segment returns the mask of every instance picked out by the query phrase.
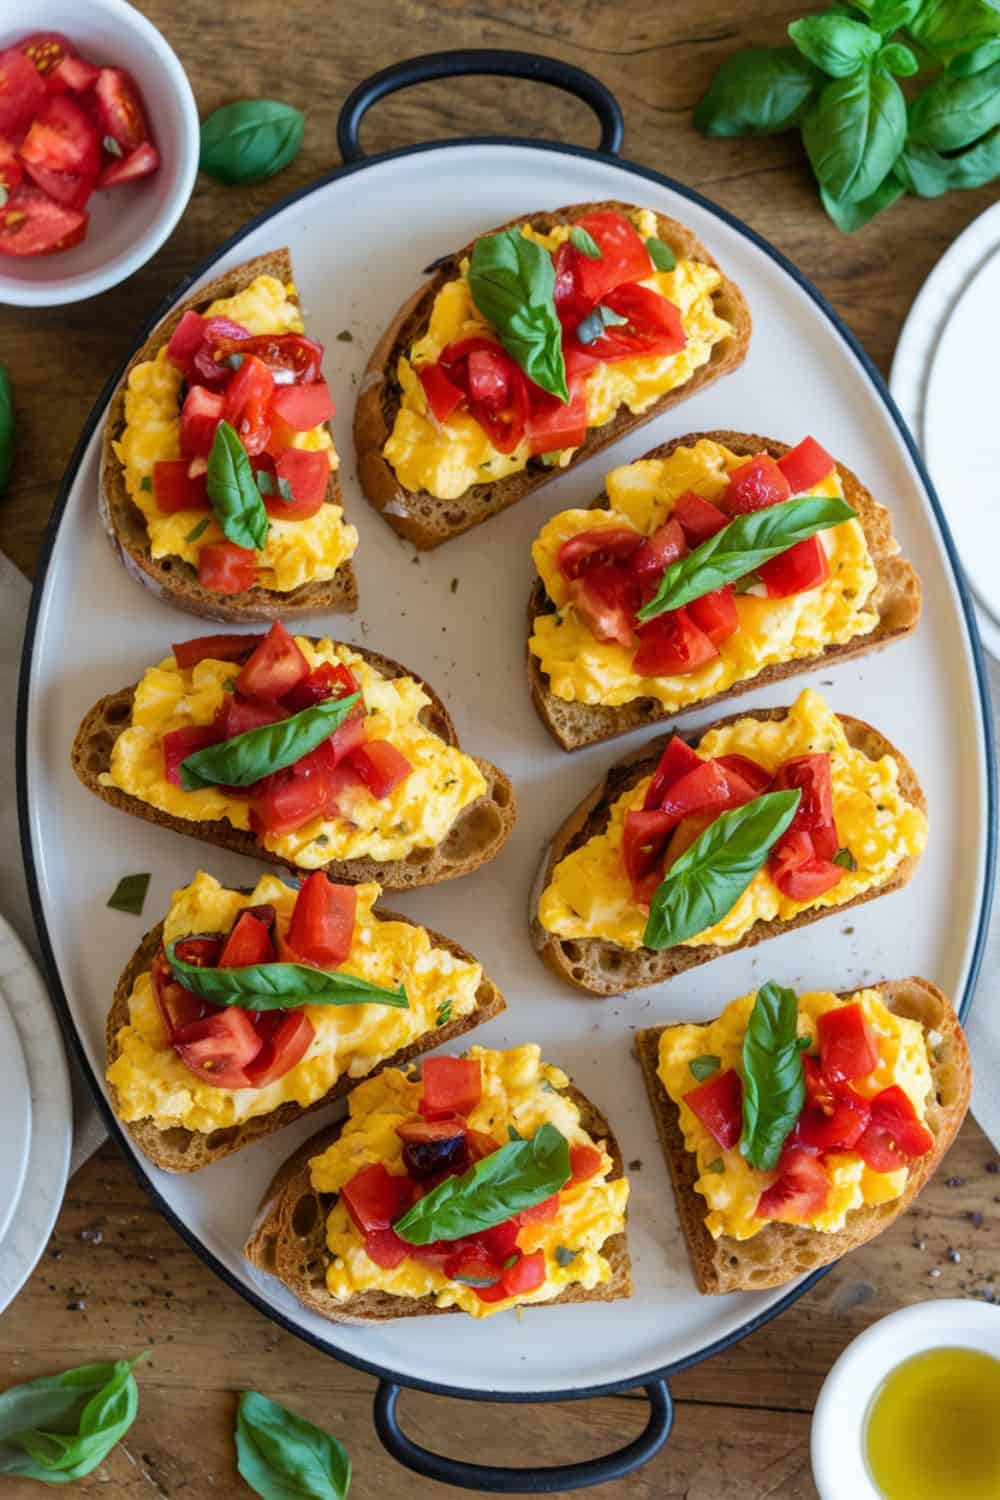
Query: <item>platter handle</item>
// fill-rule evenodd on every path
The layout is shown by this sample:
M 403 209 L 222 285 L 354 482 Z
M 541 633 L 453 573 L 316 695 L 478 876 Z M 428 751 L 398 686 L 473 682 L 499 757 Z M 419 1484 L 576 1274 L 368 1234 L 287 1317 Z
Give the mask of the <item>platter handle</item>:
M 343 105 L 338 118 L 337 135 L 339 149 L 345 164 L 365 159 L 358 135 L 363 117 L 374 103 L 393 93 L 425 82 L 462 76 L 508 76 L 541 82 L 569 93 L 589 104 L 601 125 L 600 152 L 616 155 L 622 143 L 624 126 L 621 108 L 612 92 L 592 74 L 561 60 L 526 52 L 498 49 L 457 49 L 417 56 L 380 70 L 356 86 Z
M 667 1441 L 673 1422 L 673 1403 L 666 1380 L 657 1380 L 643 1387 L 651 1408 L 644 1432 L 621 1448 L 603 1457 L 564 1465 L 535 1468 L 513 1467 L 505 1468 L 462 1461 L 439 1455 L 411 1440 L 399 1426 L 396 1410 L 402 1387 L 388 1380 L 380 1380 L 374 1400 L 374 1423 L 378 1436 L 389 1453 L 403 1466 L 435 1481 L 472 1490 L 511 1494 L 548 1494 L 578 1489 L 621 1478 L 650 1460 Z

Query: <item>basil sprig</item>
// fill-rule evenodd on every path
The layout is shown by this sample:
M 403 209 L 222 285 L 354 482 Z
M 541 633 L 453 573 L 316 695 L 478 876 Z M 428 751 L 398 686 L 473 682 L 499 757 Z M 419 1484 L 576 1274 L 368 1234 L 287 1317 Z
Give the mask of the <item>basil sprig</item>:
M 645 946 L 659 951 L 708 929 L 728 913 L 762 867 L 772 846 L 790 826 L 802 794 L 799 789 L 766 793 L 717 817 L 672 865 L 653 894 L 643 940 Z
M 261 550 L 266 544 L 269 523 L 266 510 L 254 477 L 248 456 L 234 428 L 225 420 L 221 420 L 216 429 L 208 459 L 206 482 L 208 497 L 217 520 L 227 539 L 242 548 Z
M 568 1141 L 555 1126 L 546 1121 L 529 1140 L 513 1140 L 481 1160 L 462 1175 L 449 1177 L 416 1202 L 393 1226 L 397 1234 L 409 1244 L 424 1245 L 439 1239 L 448 1240 L 483 1231 L 544 1200 L 564 1186 L 570 1174 Z
M 482 237 L 476 242 L 470 260 L 468 282 L 474 304 L 495 330 L 504 348 L 535 384 L 565 402 L 569 399 L 562 345 L 562 328 L 554 304 L 555 272 L 551 254 L 515 228 Z
M 804 1073 L 797 1029 L 798 1000 L 794 991 L 769 980 L 758 990 L 744 1039 L 741 1070 L 743 1083 L 742 1100 L 743 1124 L 739 1150 L 752 1166 L 767 1170 L 775 1168 L 787 1137 L 797 1121 L 805 1102 Z
M 217 1006 L 256 1010 L 288 1009 L 311 1005 L 330 1005 L 379 1004 L 408 1009 L 408 999 L 403 985 L 392 991 L 340 970 L 327 970 L 292 962 L 274 962 L 223 968 L 190 964 L 176 955 L 178 939 L 166 945 L 167 959 L 177 979 L 192 993 Z
M 638 620 L 646 621 L 738 580 L 801 541 L 855 517 L 855 510 L 839 497 L 805 495 L 738 516 L 714 535 L 669 566 L 662 575 L 656 594 L 638 613 Z
M 303 137 L 305 118 L 301 111 L 281 101 L 261 99 L 235 101 L 216 110 L 202 123 L 199 166 L 202 171 L 228 184 L 245 184 L 261 181 L 274 175 L 290 164 L 298 153 Z
M 80 1366 L 13 1387 L 0 1394 L 0 1475 L 17 1476 L 52 1484 L 67 1484 L 84 1477 L 100 1465 L 134 1422 L 138 1409 L 138 1389 L 132 1371 L 138 1359 Z
M 265 1500 L 337 1500 L 346 1500 L 351 1477 L 351 1462 L 345 1447 L 337 1438 L 259 1393 L 247 1391 L 241 1394 L 238 1407 L 235 1440 L 239 1473 L 254 1492 Z
M 12 471 L 15 447 L 15 427 L 12 392 L 8 374 L 4 367 L 0 365 L 0 494 L 6 489 Z
M 342 698 L 325 700 L 275 723 L 258 727 L 194 752 L 183 760 L 180 767 L 180 779 L 184 790 L 191 791 L 214 785 L 246 787 L 274 772 L 295 763 L 329 737 L 344 721 L 361 696 L 356 693 Z

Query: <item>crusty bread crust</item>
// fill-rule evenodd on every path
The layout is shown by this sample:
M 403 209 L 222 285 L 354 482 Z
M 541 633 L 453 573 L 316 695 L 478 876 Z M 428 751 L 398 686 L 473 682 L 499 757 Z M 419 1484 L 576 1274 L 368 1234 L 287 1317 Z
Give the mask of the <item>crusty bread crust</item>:
M 308 1163 L 338 1139 L 343 1121 L 311 1138 L 281 1167 L 261 1201 L 257 1218 L 244 1252 L 248 1260 L 259 1269 L 279 1278 L 305 1307 L 334 1322 L 354 1324 L 462 1311 L 459 1307 L 439 1308 L 431 1297 L 405 1298 L 377 1290 L 360 1293 L 341 1303 L 327 1291 L 325 1276 L 328 1259 L 324 1226 L 336 1197 L 318 1193 L 312 1187 Z M 615 1300 L 631 1296 L 632 1284 L 627 1238 L 624 1231 L 609 1237 L 601 1251 L 614 1270 L 610 1280 L 589 1290 L 573 1284 L 544 1306 Z M 625 1175 L 620 1148 L 603 1114 L 571 1084 L 564 1091 L 580 1110 L 581 1123 L 594 1140 L 604 1140 L 613 1163 L 608 1181 Z
M 332 861 L 323 867 L 332 880 L 352 884 L 374 881 L 386 889 L 404 889 L 436 883 L 468 874 L 494 858 L 508 838 L 516 818 L 514 791 L 506 775 L 486 760 L 474 758 L 487 783 L 486 793 L 462 811 L 444 840 L 434 848 L 414 850 L 406 859 L 384 862 L 368 858 Z M 130 723 L 135 690 L 134 685 L 102 698 L 87 714 L 77 733 L 71 755 L 73 768 L 81 782 L 106 803 L 147 821 L 259 861 L 266 861 L 294 871 L 294 862 L 266 849 L 251 831 L 238 829 L 225 820 L 196 821 L 171 815 L 115 787 L 102 786 L 99 777 L 110 770 L 113 744 Z M 420 713 L 420 721 L 452 746 L 459 747 L 458 737 L 446 708 L 426 682 L 421 683 L 432 702 Z M 365 647 L 350 646 L 387 679 L 414 675 L 398 663 Z
M 203 588 L 194 567 L 177 557 L 152 558 L 146 519 L 129 496 L 121 463 L 112 448 L 125 429 L 125 396 L 129 378 L 135 365 L 154 358 L 167 343 L 186 310 L 202 311 L 213 301 L 235 295 L 263 274 L 274 276 L 287 286 L 293 277 L 289 250 L 283 247 L 257 257 L 215 278 L 177 306 L 152 332 L 130 362 L 111 401 L 104 429 L 99 507 L 102 523 L 113 547 L 130 576 L 164 600 L 192 614 L 221 622 L 268 621 L 287 616 L 320 612 L 353 612 L 357 605 L 357 589 L 352 560 L 344 561 L 330 581 L 305 583 L 293 591 L 279 592 L 258 586 L 234 595 L 222 595 Z M 344 506 L 338 472 L 332 469 L 323 503 Z
M 828 645 L 816 655 L 765 666 L 760 672 L 722 691 L 673 710 L 647 696 L 619 706 L 593 705 L 567 701 L 556 696 L 536 656 L 527 651 L 527 669 L 533 703 L 542 722 L 560 747 L 570 751 L 625 734 L 636 728 L 696 711 L 821 666 L 832 665 L 881 649 L 913 632 L 919 619 L 921 606 L 920 580 L 910 563 L 901 557 L 893 534 L 891 512 L 878 504 L 853 472 L 838 462 L 837 468 L 846 500 L 856 510 L 879 579 L 868 607 L 879 615 L 874 631 L 842 644 Z M 751 457 L 764 452 L 777 459 L 789 451 L 789 445 L 762 436 L 728 431 L 711 431 L 683 435 L 648 452 L 641 461 L 668 457 L 679 447 L 692 446 L 704 438 L 721 444 L 735 453 Z M 536 578 L 528 603 L 528 639 L 532 635 L 537 616 L 554 610 L 541 580 Z M 611 502 L 604 491 L 593 506 L 607 510 Z
M 714 1240 L 705 1224 L 706 1204 L 693 1187 L 698 1174 L 695 1156 L 685 1149 L 677 1105 L 672 1102 L 657 1073 L 659 1041 L 665 1026 L 639 1030 L 635 1044 L 674 1187 L 678 1212 L 698 1290 L 709 1294 L 759 1290 L 780 1285 L 823 1266 L 881 1234 L 910 1206 L 937 1168 L 959 1130 L 968 1107 L 971 1084 L 971 1067 L 964 1033 L 947 998 L 933 983 L 919 977 L 874 984 L 891 1012 L 919 1021 L 927 1033 L 940 1032 L 943 1042 L 930 1050 L 934 1089 L 926 1122 L 935 1135 L 934 1149 L 911 1165 L 904 1194 L 890 1203 L 852 1209 L 842 1230 L 828 1234 L 797 1225 L 772 1222 L 751 1240 L 741 1242 L 724 1235 Z
M 716 314 L 731 324 L 734 333 L 714 346 L 710 359 L 683 384 L 669 392 L 638 416 L 623 405 L 609 423 L 591 430 L 566 469 L 549 468 L 534 459 L 525 470 L 493 482 L 474 485 L 456 500 L 441 500 L 426 491 L 411 492 L 403 487 L 382 452 L 400 408 L 401 391 L 396 378 L 397 362 L 426 331 L 435 298 L 446 283 L 457 278 L 461 260 L 470 255 L 475 241 L 435 265 L 433 277 L 403 304 L 374 349 L 361 384 L 354 424 L 358 477 L 367 498 L 395 531 L 426 551 L 483 522 L 657 416 L 737 368 L 746 357 L 751 329 L 750 311 L 740 289 L 724 275 L 712 299 Z M 617 210 L 628 213 L 634 205 L 612 202 L 570 205 L 554 211 L 523 214 L 498 228 L 505 229 L 527 222 L 543 232 L 596 211 Z M 676 220 L 657 214 L 658 235 L 680 259 L 692 259 L 718 268 L 711 254 L 690 230 Z
M 137 1147 L 160 1169 L 177 1173 L 195 1172 L 346 1096 L 364 1078 L 343 1073 L 331 1090 L 307 1107 L 288 1101 L 267 1115 L 258 1116 L 238 1125 L 203 1133 L 182 1127 L 161 1128 L 149 1117 L 132 1122 L 122 1121 L 118 1092 L 109 1082 L 108 1093 L 112 1108 Z M 399 1067 L 493 1018 L 505 1009 L 504 995 L 484 973 L 477 991 L 475 1010 L 440 1027 L 432 1029 L 375 1066 L 363 1077 L 370 1079 L 386 1067 Z M 129 998 L 139 976 L 150 969 L 163 941 L 163 922 L 148 932 L 118 981 L 106 1025 L 107 1062 L 109 1067 L 119 1055 L 118 1039 L 121 1028 L 129 1023 Z M 476 960 L 455 942 L 430 929 L 425 929 L 434 945 L 469 963 Z M 410 922 L 410 918 L 375 907 L 375 915 L 385 921 Z
M 837 906 L 810 908 L 789 919 L 756 922 L 734 948 L 708 944 L 697 948 L 678 945 L 658 951 L 643 947 L 632 951 L 599 938 L 563 939 L 545 929 L 538 919 L 539 902 L 558 861 L 607 828 L 612 805 L 643 777 L 651 774 L 672 734 L 651 741 L 610 767 L 603 781 L 571 813 L 556 834 L 542 860 L 531 898 L 530 918 L 532 938 L 537 952 L 554 973 L 578 988 L 605 997 L 665 981 L 700 964 L 830 916 L 834 916 L 906 885 L 916 868 L 917 858 L 907 857 L 886 882 Z M 906 757 L 871 725 L 847 715 L 838 715 L 850 745 L 874 760 L 890 754 L 899 766 L 899 787 L 906 800 L 926 811 L 925 797 L 913 769 Z M 789 711 L 785 707 L 735 713 L 683 738 L 694 747 L 710 731 L 749 717 L 761 722 L 782 721 Z

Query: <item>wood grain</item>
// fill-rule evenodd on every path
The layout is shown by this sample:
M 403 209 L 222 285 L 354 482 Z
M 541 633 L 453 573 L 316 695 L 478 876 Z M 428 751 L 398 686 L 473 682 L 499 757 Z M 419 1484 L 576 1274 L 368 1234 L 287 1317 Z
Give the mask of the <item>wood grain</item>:
M 616 92 L 626 112 L 625 156 L 695 186 L 769 238 L 821 288 L 885 373 L 910 302 L 945 247 L 995 196 L 990 189 L 901 204 L 851 240 L 838 235 L 822 212 L 797 139 L 709 142 L 691 127 L 691 109 L 717 64 L 736 46 L 780 44 L 788 21 L 806 7 L 765 0 L 749 8 L 738 0 L 634 0 L 627 6 L 595 0 L 435 0 L 367 0 L 362 26 L 345 28 L 348 7 L 298 0 L 278 27 L 269 0 L 223 0 L 182 7 L 173 0 L 147 0 L 140 6 L 169 39 L 189 71 L 202 113 L 234 97 L 268 94 L 306 107 L 308 120 L 302 155 L 279 179 L 244 190 L 201 179 L 184 220 L 155 259 L 124 284 L 90 303 L 47 311 L 0 311 L 0 351 L 14 384 L 20 447 L 12 484 L 0 507 L 0 546 L 32 573 L 60 479 L 89 410 L 151 311 L 188 270 L 252 215 L 336 165 L 335 126 L 338 104 L 358 80 L 401 57 L 457 46 L 502 46 L 547 52 L 593 71 Z M 432 1499 L 446 1492 L 401 1470 L 383 1453 L 370 1424 L 373 1379 L 334 1362 L 277 1330 L 213 1277 L 158 1214 L 109 1145 L 73 1179 L 52 1243 L 21 1296 L 0 1320 L 0 1386 L 84 1361 L 149 1348 L 139 1418 L 124 1444 L 75 1493 L 134 1499 L 246 1494 L 232 1463 L 234 1391 L 259 1388 L 339 1434 L 354 1459 L 353 1500 Z M 776 1324 L 672 1382 L 679 1413 L 668 1450 L 625 1486 L 602 1486 L 591 1494 L 654 1500 L 816 1500 L 808 1463 L 809 1415 L 825 1372 L 850 1337 L 894 1307 L 932 1295 L 991 1294 L 996 1281 L 1000 1186 L 990 1147 L 975 1125 L 967 1123 L 944 1169 L 905 1221 L 842 1264 Z M 631 1395 L 554 1407 L 504 1408 L 410 1394 L 402 1402 L 403 1423 L 416 1439 L 445 1451 L 499 1463 L 551 1463 L 603 1452 L 644 1423 L 643 1403 Z M 597 124 L 579 102 L 529 83 L 471 80 L 425 86 L 380 104 L 362 129 L 366 149 L 494 131 L 594 144 Z M 30 1499 L 37 1487 L 7 1480 L 3 1495 Z

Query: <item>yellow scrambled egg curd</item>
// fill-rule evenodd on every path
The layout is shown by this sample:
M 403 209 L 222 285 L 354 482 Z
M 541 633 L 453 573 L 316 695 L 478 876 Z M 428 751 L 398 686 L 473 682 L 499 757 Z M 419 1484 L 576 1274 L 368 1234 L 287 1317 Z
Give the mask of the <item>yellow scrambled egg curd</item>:
M 365 1252 L 362 1237 L 339 1198 L 327 1220 L 327 1244 L 333 1258 L 327 1270 L 327 1289 L 341 1302 L 362 1291 L 378 1290 L 402 1297 L 433 1297 L 438 1308 L 455 1306 L 476 1317 L 484 1317 L 521 1303 L 549 1302 L 572 1283 L 589 1290 L 611 1278 L 613 1268 L 600 1251 L 609 1237 L 624 1231 L 629 1185 L 625 1176 L 607 1182 L 613 1163 L 605 1150 L 602 1170 L 586 1181 L 562 1189 L 558 1216 L 549 1222 L 528 1224 L 521 1230 L 518 1243 L 525 1252 L 545 1251 L 546 1281 L 535 1291 L 489 1304 L 482 1302 L 471 1287 L 448 1279 L 441 1270 L 408 1258 L 391 1270 L 376 1265 Z M 473 1046 L 466 1055 L 482 1062 L 483 1098 L 468 1117 L 471 1127 L 495 1136 L 498 1146 L 507 1141 L 509 1125 L 528 1138 L 545 1122 L 550 1122 L 573 1144 L 596 1144 L 581 1125 L 577 1105 L 561 1093 L 569 1078 L 557 1067 L 542 1062 L 536 1043 L 497 1052 Z M 335 1194 L 365 1166 L 380 1162 L 392 1173 L 403 1173 L 402 1146 L 395 1127 L 416 1112 L 422 1085 L 398 1069 L 388 1069 L 354 1089 L 349 1097 L 349 1117 L 338 1140 L 310 1163 L 313 1187 L 320 1193 Z M 555 1253 L 559 1247 L 576 1252 L 563 1266 Z
M 433 947 L 426 929 L 405 922 L 381 920 L 372 909 L 381 891 L 377 883 L 358 885 L 356 919 L 351 951 L 341 970 L 382 987 L 405 987 L 408 1009 L 373 1004 L 305 1006 L 316 1033 L 303 1057 L 283 1077 L 260 1089 L 221 1089 L 202 1082 L 188 1070 L 170 1045 L 154 996 L 151 973 L 139 975 L 129 1000 L 129 1022 L 117 1035 L 119 1054 L 106 1075 L 118 1096 L 118 1111 L 126 1122 L 150 1117 L 159 1128 L 180 1126 L 203 1133 L 229 1127 L 271 1112 L 289 1100 L 305 1107 L 323 1097 L 342 1075 L 364 1077 L 372 1068 L 436 1027 L 439 1008 L 448 1001 L 453 1020 L 472 1012 L 483 973 L 479 964 L 458 959 L 449 950 Z M 192 934 L 229 932 L 243 908 L 267 902 L 275 906 L 278 932 L 286 934 L 298 893 L 274 875 L 263 875 L 249 896 L 226 888 L 210 875 L 200 871 L 190 885 L 175 891 L 164 929 L 164 944 Z
M 146 518 L 153 558 L 175 556 L 197 568 L 201 547 L 225 539 L 215 519 L 192 541 L 188 536 L 205 518 L 205 511 L 186 510 L 164 515 L 157 506 L 151 485 L 155 463 L 180 458 L 179 441 L 182 373 L 168 358 L 164 346 L 152 360 L 141 362 L 130 372 L 125 399 L 125 429 L 113 448 L 122 465 L 129 496 Z M 258 557 L 259 583 L 269 589 L 286 593 L 307 582 L 329 580 L 357 548 L 358 531 L 344 522 L 342 506 L 324 504 L 311 518 L 295 521 L 270 518 L 267 544 Z M 217 299 L 208 308 L 205 316 L 225 316 L 245 326 L 254 336 L 305 331 L 292 285 L 263 274 L 242 291 L 229 298 Z M 329 431 L 322 425 L 294 435 L 293 446 L 328 453 L 331 470 L 339 463 Z
M 753 992 L 730 1003 L 715 1021 L 707 1025 L 682 1025 L 665 1028 L 660 1039 L 658 1074 L 671 1099 L 679 1106 L 679 1120 L 687 1150 L 696 1154 L 699 1170 L 694 1189 L 705 1198 L 709 1211 L 704 1222 L 715 1239 L 724 1234 L 738 1240 L 749 1239 L 766 1227 L 767 1221 L 756 1217 L 755 1210 L 761 1194 L 778 1175 L 751 1167 L 736 1148 L 723 1150 L 682 1098 L 698 1084 L 688 1065 L 697 1056 L 719 1056 L 722 1070 L 740 1066 L 743 1041 L 755 999 Z M 891 1013 L 876 990 L 864 989 L 842 1001 L 829 991 L 802 993 L 799 998 L 799 1035 L 810 1037 L 813 1050 L 817 1048 L 817 1017 L 843 1004 L 859 1002 L 877 1046 L 880 1061 L 872 1074 L 852 1082 L 853 1089 L 870 1096 L 895 1083 L 905 1091 L 922 1121 L 933 1084 L 926 1043 L 921 1023 Z M 806 1223 L 814 1229 L 826 1232 L 841 1230 L 851 1210 L 897 1199 L 906 1187 L 907 1167 L 888 1172 L 874 1171 L 854 1152 L 828 1153 L 823 1160 L 832 1185 L 827 1207 Z
M 427 331 L 398 362 L 396 374 L 403 394 L 393 430 L 382 451 L 403 486 L 410 491 L 424 489 L 441 499 L 456 499 L 473 485 L 494 481 L 525 469 L 531 455 L 526 441 L 506 456 L 495 449 L 484 430 L 468 411 L 458 411 L 441 424 L 430 413 L 417 372 L 421 365 L 436 362 L 446 345 L 471 337 L 491 336 L 491 328 L 473 303 L 468 281 L 468 260 L 462 260 L 459 276 L 444 285 L 434 301 Z M 722 281 L 718 270 L 698 261 L 680 260 L 672 271 L 654 272 L 642 283 L 673 302 L 679 308 L 688 342 L 676 354 L 639 357 L 598 365 L 585 378 L 588 428 L 606 425 L 622 406 L 639 415 L 665 393 L 682 384 L 710 358 L 714 345 L 732 333 L 731 325 L 716 314 L 711 297 Z M 570 236 L 570 225 L 560 225 L 544 235 L 524 224 L 521 232 L 552 253 Z M 657 235 L 656 215 L 649 210 L 635 210 L 630 216 L 643 239 Z M 566 466 L 575 449 L 562 450 L 559 464 Z
M 413 770 L 388 796 L 378 800 L 360 786 L 337 798 L 343 817 L 316 817 L 291 834 L 263 834 L 262 844 L 302 868 L 318 870 L 333 860 L 369 857 L 378 860 L 400 860 L 414 850 L 440 844 L 461 811 L 485 793 L 487 783 L 474 760 L 423 726 L 418 716 L 430 701 L 421 684 L 410 678 L 387 679 L 349 647 L 324 638 L 316 643 L 298 635 L 296 642 L 312 669 L 325 662 L 347 664 L 360 684 L 368 716 L 369 737 L 389 740 L 409 761 Z M 115 741 L 110 771 L 101 775 L 102 784 L 115 787 L 177 817 L 198 821 L 225 819 L 235 828 L 250 829 L 249 805 L 214 786 L 188 792 L 164 779 L 162 740 L 166 733 L 186 726 L 210 724 L 226 698 L 226 687 L 237 671 L 232 662 L 205 659 L 192 669 L 181 669 L 172 656 L 146 671 L 136 691 L 131 724 Z
M 905 857 L 919 857 L 926 845 L 927 819 L 922 809 L 906 801 L 899 786 L 897 761 L 889 754 L 875 761 L 849 745 L 842 723 L 818 693 L 806 689 L 781 721 L 764 722 L 748 717 L 707 732 L 696 748 L 706 758 L 740 753 L 773 773 L 788 758 L 824 751 L 830 755 L 834 815 L 841 844 L 850 850 L 856 863 L 831 890 L 809 902 L 797 902 L 783 895 L 764 866 L 720 922 L 685 941 L 686 946 L 713 944 L 729 947 L 739 942 L 757 921 L 786 920 L 808 907 L 840 905 L 887 881 Z M 544 928 L 564 938 L 601 938 L 632 950 L 642 946 L 647 914 L 634 900 L 621 853 L 626 812 L 640 809 L 651 778 L 647 776 L 614 803 L 607 828 L 558 862 L 540 901 L 538 915 Z
M 649 696 L 673 711 L 716 694 L 757 675 L 766 665 L 813 656 L 824 648 L 873 631 L 878 615 L 865 607 L 878 582 L 861 524 L 853 519 L 819 534 L 830 563 L 830 577 L 818 587 L 783 599 L 736 595 L 739 630 L 718 645 L 719 654 L 691 674 L 644 678 L 633 669 L 635 647 L 597 640 L 569 600 L 569 585 L 558 566 L 558 550 L 571 536 L 587 531 L 628 525 L 649 536 L 670 516 L 677 499 L 689 489 L 714 502 L 725 490 L 730 471 L 748 460 L 710 439 L 701 439 L 692 447 L 680 447 L 665 459 L 648 459 L 617 468 L 606 477 L 609 510 L 574 509 L 561 512 L 546 523 L 532 547 L 534 566 L 557 611 L 537 616 L 528 646 L 547 676 L 553 694 L 567 701 L 615 706 Z M 808 493 L 842 497 L 836 470 Z

